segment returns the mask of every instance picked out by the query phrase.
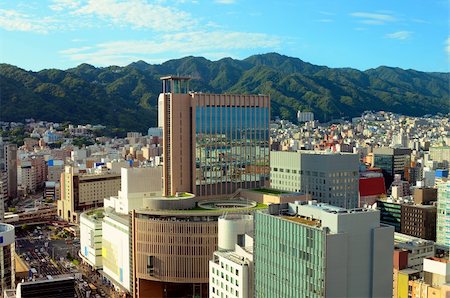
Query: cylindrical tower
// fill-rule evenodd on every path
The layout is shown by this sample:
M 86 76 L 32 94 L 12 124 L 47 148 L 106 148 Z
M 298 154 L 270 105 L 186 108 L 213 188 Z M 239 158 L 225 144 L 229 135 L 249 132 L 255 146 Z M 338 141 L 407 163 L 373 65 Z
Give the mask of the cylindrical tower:
M 15 233 L 14 226 L 8 224 L 0 223 L 0 290 L 2 294 L 5 289 L 10 289 L 15 287 L 15 276 L 14 255 Z
M 245 234 L 252 233 L 253 229 L 253 216 L 246 214 L 225 214 L 219 218 L 218 223 L 218 250 L 234 250 L 236 244 L 244 247 L 244 240 Z

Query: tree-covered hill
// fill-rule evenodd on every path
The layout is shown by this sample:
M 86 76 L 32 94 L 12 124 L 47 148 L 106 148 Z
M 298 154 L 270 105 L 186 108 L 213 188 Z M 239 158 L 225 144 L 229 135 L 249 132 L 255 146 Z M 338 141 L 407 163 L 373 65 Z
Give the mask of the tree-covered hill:
M 210 61 L 201 57 L 187 57 L 168 61 L 159 65 L 152 65 L 140 60 L 125 67 L 114 66 L 99 68 L 86 64 L 67 70 L 47 69 L 37 72 L 27 71 L 8 64 L 0 64 L 0 121 L 22 121 L 27 118 L 61 122 L 69 121 L 75 124 L 89 123 L 145 132 L 148 127 L 157 125 L 157 97 L 161 89 L 160 76 L 174 74 L 194 77 L 190 85 L 192 90 L 215 93 L 262 93 L 272 96 L 272 118 L 277 116 L 295 121 L 296 110 L 311 110 L 321 121 L 360 115 L 365 110 L 385 110 L 415 116 L 427 114 L 444 113 L 450 112 L 449 73 L 429 73 L 383 66 L 365 71 L 361 71 L 349 68 L 330 68 L 307 63 L 297 58 L 289 57 L 274 53 L 255 55 L 242 60 L 226 58 L 216 61 Z

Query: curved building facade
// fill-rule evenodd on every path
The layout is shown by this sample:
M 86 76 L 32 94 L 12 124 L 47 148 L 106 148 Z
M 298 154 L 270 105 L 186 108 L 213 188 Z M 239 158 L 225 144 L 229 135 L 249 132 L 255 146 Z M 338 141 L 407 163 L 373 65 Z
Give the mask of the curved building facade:
M 134 292 L 136 297 L 170 297 L 191 296 L 208 297 L 208 268 L 211 257 L 217 248 L 218 220 L 219 214 L 214 211 L 190 211 L 186 212 L 174 211 L 133 211 L 132 216 L 133 238 L 132 242 L 133 250 L 133 258 Z
M 15 277 L 14 256 L 15 234 L 14 226 L 8 224 L 0 223 L 0 286 L 0 290 L 2 294 L 5 289 L 10 289 L 15 287 Z

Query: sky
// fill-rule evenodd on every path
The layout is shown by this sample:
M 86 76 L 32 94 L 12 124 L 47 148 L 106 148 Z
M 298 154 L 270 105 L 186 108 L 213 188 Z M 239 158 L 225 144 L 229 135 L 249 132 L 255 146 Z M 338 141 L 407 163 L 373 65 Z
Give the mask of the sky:
M 227 57 L 243 59 L 252 55 L 274 52 L 301 59 L 314 64 L 332 67 L 349 67 L 364 70 L 384 65 L 423 71 L 450 71 L 450 0 L 215 0 L 127 0 L 0 0 L 0 62 L 12 64 L 33 71 L 49 68 L 67 69 L 86 62 L 98 67 L 113 65 L 123 66 L 135 61 L 142 60 L 154 64 L 187 56 L 201 56 L 214 61 Z

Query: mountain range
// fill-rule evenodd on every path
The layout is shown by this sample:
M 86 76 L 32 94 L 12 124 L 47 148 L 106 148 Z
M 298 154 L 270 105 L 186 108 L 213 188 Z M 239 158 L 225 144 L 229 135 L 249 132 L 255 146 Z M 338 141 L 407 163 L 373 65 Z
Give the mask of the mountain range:
M 195 91 L 207 93 L 242 93 L 271 95 L 271 116 L 295 121 L 297 110 L 314 112 L 317 119 L 324 121 L 345 117 L 356 117 L 366 110 L 381 110 L 414 116 L 421 116 L 425 114 L 448 113 L 450 110 L 449 73 L 425 72 L 383 66 L 363 71 L 350 68 L 332 68 L 310 64 L 299 59 L 274 53 L 249 56 L 242 60 L 226 58 L 216 61 L 211 61 L 201 57 L 187 57 L 167 61 L 161 64 L 149 64 L 143 61 L 134 62 L 124 67 L 114 66 L 98 68 L 88 64 L 83 64 L 67 70 L 45 69 L 37 72 L 27 71 L 9 64 L 0 64 L 0 121 L 22 121 L 27 118 L 58 122 L 70 122 L 76 124 L 100 124 L 129 131 L 139 131 L 144 132 L 150 127 L 157 125 L 157 97 L 161 90 L 160 77 L 166 75 L 180 75 L 192 77 L 190 88 Z

